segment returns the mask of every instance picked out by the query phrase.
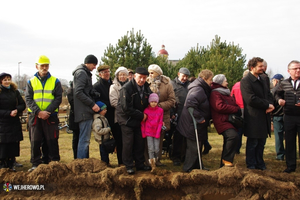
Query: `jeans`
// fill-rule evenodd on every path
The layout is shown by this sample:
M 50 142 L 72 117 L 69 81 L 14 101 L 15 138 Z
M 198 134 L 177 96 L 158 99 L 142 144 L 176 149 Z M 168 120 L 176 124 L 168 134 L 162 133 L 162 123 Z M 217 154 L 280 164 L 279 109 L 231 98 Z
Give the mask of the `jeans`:
M 149 159 L 156 158 L 158 157 L 159 149 L 160 142 L 160 138 L 156 138 L 148 136 L 147 137 L 147 143 L 148 149 Z
M 106 151 L 102 144 L 99 145 L 100 152 L 101 160 L 107 163 L 108 165 L 109 163 L 109 155 Z
M 252 169 L 259 169 L 263 170 L 266 169 L 265 163 L 263 159 L 263 157 L 264 147 L 266 142 L 266 138 L 247 138 L 246 149 L 246 160 L 247 168 Z
M 77 158 L 81 159 L 85 158 L 89 158 L 89 147 L 91 135 L 92 124 L 93 120 L 92 119 L 80 122 L 79 123 L 79 129 L 80 129 L 78 145 Z
M 285 159 L 284 158 L 285 152 L 283 141 L 284 134 L 283 117 L 283 116 L 273 116 L 273 123 L 274 129 L 275 143 L 276 155 L 277 153 L 276 159 L 281 160 Z

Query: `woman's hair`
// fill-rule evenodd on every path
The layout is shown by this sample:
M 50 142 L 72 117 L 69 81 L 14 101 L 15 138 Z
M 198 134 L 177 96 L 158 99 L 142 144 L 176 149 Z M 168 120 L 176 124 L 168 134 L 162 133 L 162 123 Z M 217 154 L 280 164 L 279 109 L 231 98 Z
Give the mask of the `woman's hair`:
M 211 70 L 205 69 L 201 71 L 198 76 L 203 79 L 206 80 L 210 79 L 209 78 L 214 76 L 213 72 Z

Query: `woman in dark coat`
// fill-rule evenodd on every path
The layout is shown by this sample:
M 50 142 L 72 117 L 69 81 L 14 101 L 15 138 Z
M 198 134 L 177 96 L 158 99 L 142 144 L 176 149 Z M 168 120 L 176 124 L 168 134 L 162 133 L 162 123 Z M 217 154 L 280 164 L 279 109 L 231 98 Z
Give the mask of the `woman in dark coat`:
M 212 118 L 216 129 L 219 134 L 223 135 L 223 149 L 221 159 L 221 163 L 220 167 L 224 166 L 229 167 L 233 167 L 233 161 L 238 143 L 239 139 L 239 134 L 238 136 L 237 130 L 228 120 L 229 114 L 237 113 L 237 115 L 241 116 L 241 111 L 239 107 L 236 103 L 234 98 L 230 95 L 230 91 L 228 88 L 228 83 L 226 78 L 224 74 L 219 74 L 214 76 L 212 86 L 211 84 L 212 91 L 210 97 L 210 102 Z
M 17 89 L 17 85 L 11 81 L 11 75 L 6 73 L 1 73 L 0 76 L 0 137 L 0 168 L 9 168 L 14 170 L 13 166 L 15 161 L 15 157 L 20 155 L 20 141 L 23 140 L 22 126 L 19 117 L 22 113 L 26 106 L 24 101 Z
M 207 69 L 201 71 L 198 78 L 191 83 L 188 87 L 188 92 L 187 96 L 181 115 L 180 119 L 178 123 L 177 129 L 187 140 L 187 144 L 186 155 L 185 160 L 183 166 L 183 171 L 188 172 L 194 169 L 199 168 L 199 163 L 197 145 L 193 120 L 188 110 L 189 106 L 190 107 L 194 108 L 193 115 L 197 123 L 198 140 L 199 140 L 200 153 L 202 156 L 202 147 L 204 143 L 208 138 L 208 133 L 207 128 L 211 117 L 209 103 L 209 99 L 211 90 L 210 85 L 212 82 L 213 72 Z

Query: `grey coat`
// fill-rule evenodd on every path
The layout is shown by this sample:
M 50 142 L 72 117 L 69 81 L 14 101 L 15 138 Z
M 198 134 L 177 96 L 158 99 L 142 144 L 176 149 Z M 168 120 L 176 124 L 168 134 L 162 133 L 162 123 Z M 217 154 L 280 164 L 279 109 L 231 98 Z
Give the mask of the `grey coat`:
M 94 95 L 94 91 L 92 83 L 92 74 L 84 64 L 80 64 L 74 71 L 73 74 L 74 78 L 73 83 L 74 106 L 75 110 L 74 109 L 75 122 L 79 122 L 93 119 L 94 112 L 92 108 L 95 104 L 93 96 Z
M 266 138 L 270 135 L 271 131 L 271 121 L 270 114 L 266 114 L 266 109 L 269 109 L 269 104 L 273 104 L 273 96 L 268 88 L 268 84 L 266 83 L 266 79 L 262 78 L 258 79 L 250 73 L 241 80 L 241 89 L 244 105 L 244 118 L 246 123 L 244 130 L 244 135 L 250 138 L 255 138 L 259 139 Z

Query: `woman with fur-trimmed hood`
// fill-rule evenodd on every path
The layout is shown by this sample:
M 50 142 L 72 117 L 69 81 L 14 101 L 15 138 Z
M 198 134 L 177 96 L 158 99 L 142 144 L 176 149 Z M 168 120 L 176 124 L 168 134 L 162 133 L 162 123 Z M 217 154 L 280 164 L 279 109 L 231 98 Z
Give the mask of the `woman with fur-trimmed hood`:
M 150 88 L 152 92 L 157 93 L 159 97 L 159 102 L 158 106 L 162 108 L 164 110 L 163 121 L 166 127 L 167 132 L 170 128 L 170 110 L 175 104 L 175 94 L 169 77 L 163 75 L 163 72 L 159 65 L 153 64 L 148 67 L 149 76 L 146 81 L 150 84 Z M 161 158 L 162 149 L 164 136 L 165 134 L 164 129 L 161 133 L 160 140 L 160 149 L 158 157 Z M 157 167 L 162 165 L 159 159 L 156 163 Z M 148 155 L 146 155 L 145 159 L 147 162 L 148 158 Z
M 0 76 L 0 168 L 9 168 L 14 170 L 13 165 L 14 167 L 15 157 L 20 156 L 20 141 L 23 140 L 22 126 L 19 117 L 25 109 L 26 107 L 25 103 L 18 90 L 17 89 L 17 85 L 11 81 L 12 78 L 10 74 L 5 73 L 1 73 Z

